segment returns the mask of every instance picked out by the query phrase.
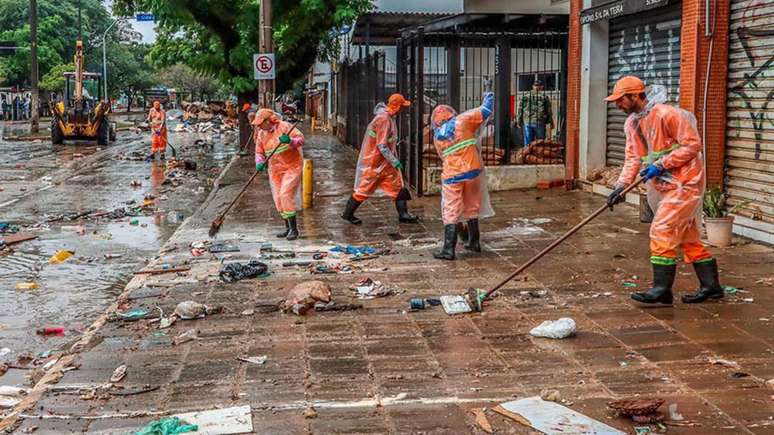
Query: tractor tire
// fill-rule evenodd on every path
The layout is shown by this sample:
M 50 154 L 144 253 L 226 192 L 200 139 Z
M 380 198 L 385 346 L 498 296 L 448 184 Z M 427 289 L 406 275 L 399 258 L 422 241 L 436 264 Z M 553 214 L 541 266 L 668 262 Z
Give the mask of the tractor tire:
M 97 130 L 97 145 L 102 146 L 107 146 L 109 139 L 109 126 L 107 121 L 103 120 L 100 124 Z
M 64 143 L 64 135 L 62 131 L 58 122 L 54 118 L 51 122 L 51 137 L 52 143 L 56 145 L 60 145 Z

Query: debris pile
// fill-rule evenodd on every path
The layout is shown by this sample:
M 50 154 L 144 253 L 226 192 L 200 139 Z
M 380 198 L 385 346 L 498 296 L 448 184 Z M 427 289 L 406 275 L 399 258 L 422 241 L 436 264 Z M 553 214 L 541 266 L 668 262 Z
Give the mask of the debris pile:
M 613 188 L 619 177 L 622 167 L 606 167 L 604 168 L 595 169 L 589 172 L 587 179 L 589 181 L 605 185 L 606 187 Z
M 560 164 L 564 163 L 564 145 L 560 142 L 547 139 L 537 139 L 511 156 L 511 164 L 515 164 L 520 165 L 524 164 L 533 165 L 556 164 Z
M 658 398 L 634 397 L 632 398 L 627 398 L 609 402 L 608 407 L 614 410 L 619 415 L 629 417 L 634 421 L 640 423 L 657 423 L 663 420 L 664 415 L 657 411 L 659 407 L 665 403 L 665 400 Z
M 321 281 L 308 281 L 297 284 L 289 293 L 287 299 L 280 304 L 280 309 L 286 313 L 291 312 L 297 315 L 303 315 L 313 306 L 318 302 L 322 302 L 326 304 L 332 301 L 332 296 L 330 288 L 327 284 Z

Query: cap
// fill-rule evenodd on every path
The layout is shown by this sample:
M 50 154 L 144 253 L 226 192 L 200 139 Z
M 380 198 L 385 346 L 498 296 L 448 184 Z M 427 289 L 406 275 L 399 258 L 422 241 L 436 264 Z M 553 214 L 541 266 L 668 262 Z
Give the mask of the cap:
M 395 93 L 390 96 L 388 100 L 388 106 L 395 107 L 401 106 L 405 107 L 409 107 L 412 103 L 404 98 L 403 94 Z
M 257 111 L 253 123 L 254 125 L 258 125 L 262 124 L 266 119 L 270 120 L 274 124 L 278 123 L 279 119 L 276 115 L 272 110 L 266 108 L 262 108 Z
M 611 95 L 605 98 L 606 101 L 611 102 L 615 101 L 627 94 L 637 94 L 644 93 L 646 88 L 644 82 L 639 78 L 635 76 L 624 76 L 617 81 Z
M 244 103 L 241 110 L 243 112 L 248 112 L 250 110 L 251 106 L 251 104 L 249 103 Z

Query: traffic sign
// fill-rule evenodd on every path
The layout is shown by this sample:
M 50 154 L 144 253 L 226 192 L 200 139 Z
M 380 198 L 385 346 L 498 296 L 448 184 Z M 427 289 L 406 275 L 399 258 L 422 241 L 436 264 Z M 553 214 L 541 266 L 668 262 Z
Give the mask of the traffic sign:
M 253 56 L 254 75 L 254 79 L 259 80 L 271 80 L 275 79 L 275 75 L 276 69 L 274 53 L 258 53 Z
M 138 13 L 140 14 L 136 14 L 136 21 L 141 22 L 151 22 L 155 21 L 155 17 L 153 14 L 147 13 Z

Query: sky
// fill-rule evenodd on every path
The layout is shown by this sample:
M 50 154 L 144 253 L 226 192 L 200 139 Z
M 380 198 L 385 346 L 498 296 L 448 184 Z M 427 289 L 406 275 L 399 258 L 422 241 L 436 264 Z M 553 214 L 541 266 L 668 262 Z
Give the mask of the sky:
M 381 11 L 406 12 L 462 12 L 462 0 L 375 0 L 376 9 Z M 130 20 L 134 29 L 143 35 L 143 42 L 150 43 L 155 41 L 154 23 L 150 22 L 138 22 L 135 20 Z M 104 3 L 109 8 L 113 1 L 109 0 Z

